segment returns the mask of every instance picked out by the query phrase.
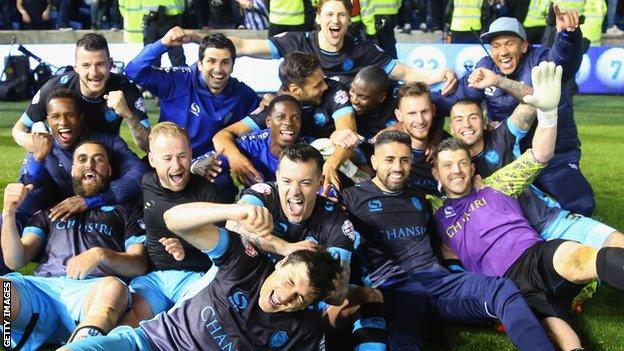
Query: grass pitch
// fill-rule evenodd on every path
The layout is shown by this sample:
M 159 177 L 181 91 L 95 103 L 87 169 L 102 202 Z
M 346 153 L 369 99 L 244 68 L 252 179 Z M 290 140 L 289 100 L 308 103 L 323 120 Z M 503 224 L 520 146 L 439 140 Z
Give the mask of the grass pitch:
M 624 182 L 621 177 L 624 173 L 624 143 L 622 139 L 624 132 L 624 97 L 614 96 L 577 96 L 574 98 L 576 119 L 582 143 L 583 156 L 581 162 L 583 172 L 594 188 L 597 205 L 594 217 L 615 228 L 624 228 Z M 574 318 L 574 327 L 580 335 L 586 350 L 624 350 L 624 293 L 605 287 L 599 287 L 598 291 L 590 301 L 583 306 L 583 312 Z M 27 102 L 8 103 L 0 102 L 0 186 L 3 190 L 7 183 L 15 181 L 18 176 L 18 170 L 24 155 L 23 150 L 13 142 L 11 135 L 11 127 L 27 107 Z M 505 335 L 497 332 L 490 328 L 468 328 L 448 327 L 440 340 L 432 349 L 441 350 L 513 350 L 514 348 Z M 143 156 L 132 143 L 127 126 L 122 126 L 122 134 L 134 151 Z M 148 102 L 148 112 L 153 124 L 158 117 L 158 109 Z M 32 273 L 32 265 L 22 271 Z

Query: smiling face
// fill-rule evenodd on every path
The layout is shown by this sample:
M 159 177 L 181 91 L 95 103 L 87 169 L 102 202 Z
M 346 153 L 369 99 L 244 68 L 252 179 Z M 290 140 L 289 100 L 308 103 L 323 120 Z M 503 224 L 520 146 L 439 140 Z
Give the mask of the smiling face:
M 309 76 L 305 78 L 303 86 L 298 86 L 293 83 L 290 84 L 289 89 L 290 93 L 301 102 L 318 106 L 322 104 L 324 92 L 328 89 L 328 85 L 327 85 L 321 68 L 317 68 Z
M 510 75 L 516 70 L 523 56 L 528 50 L 528 42 L 524 41 L 519 37 L 512 35 L 502 35 L 493 38 L 490 42 L 492 55 L 491 55 L 497 66 L 504 75 Z
M 176 192 L 183 190 L 190 179 L 191 151 L 188 141 L 184 136 L 179 135 L 175 136 L 171 135 L 162 134 L 150 141 L 149 147 L 150 151 L 148 155 L 149 159 L 150 165 L 155 168 L 160 183 L 163 187 Z
M 396 118 L 403 123 L 404 130 L 409 134 L 412 140 L 412 147 L 422 149 L 426 146 L 428 139 L 429 131 L 432 126 L 433 118 L 435 114 L 435 108 L 428 94 L 424 94 L 419 96 L 408 96 L 401 98 L 398 107 L 395 111 Z
M 484 148 L 484 133 L 486 126 L 480 107 L 474 103 L 462 103 L 453 105 L 450 114 L 450 125 L 451 133 L 465 142 L 470 147 L 472 155 L 473 156 L 481 152 Z
M 92 143 L 84 143 L 75 149 L 73 155 L 73 159 L 71 171 L 75 195 L 86 196 L 93 196 L 101 193 L 106 187 L 109 179 L 112 173 L 106 150 L 101 145 Z
M 89 51 L 82 47 L 78 47 L 76 50 L 75 64 L 74 68 L 79 76 L 81 94 L 86 97 L 94 98 L 102 96 L 110 76 L 110 70 L 112 66 L 112 61 L 107 51 L 103 50 Z
M 446 194 L 450 198 L 455 198 L 462 197 L 470 193 L 472 186 L 472 178 L 474 174 L 474 164 L 472 164 L 471 159 L 466 150 L 461 149 L 459 150 L 445 150 L 438 153 L 436 161 L 433 166 L 432 173 L 435 179 L 439 181 L 442 185 Z
M 282 148 L 292 145 L 298 138 L 301 127 L 301 112 L 298 106 L 291 102 L 287 101 L 283 101 L 275 104 L 271 115 L 267 117 L 266 122 L 267 126 L 270 130 L 271 140 L 276 143 Z
M 410 173 L 412 162 L 412 156 L 410 148 L 404 144 L 396 142 L 389 142 L 375 147 L 375 153 L 371 158 L 371 162 L 374 170 L 376 171 L 376 175 L 373 181 L 382 191 L 389 192 L 395 192 L 403 189 Z
M 82 132 L 83 117 L 79 113 L 74 99 L 69 98 L 52 98 L 47 104 L 47 122 L 52 130 L 52 134 L 57 143 L 63 148 L 67 149 L 75 145 L 75 144 Z
M 374 86 L 368 84 L 363 80 L 356 77 L 352 83 L 349 92 L 350 101 L 358 116 L 369 113 L 378 109 L 385 99 L 386 97 L 386 93 L 376 91 Z
M 276 268 L 274 272 L 266 278 L 261 287 L 260 294 L 258 301 L 260 307 L 263 311 L 268 313 L 285 312 L 292 312 L 302 310 L 315 301 L 318 297 L 310 285 L 307 265 L 302 262 L 284 264 L 284 259 L 276 264 Z
M 233 59 L 229 50 L 225 48 L 222 49 L 211 47 L 205 49 L 203 59 L 198 62 L 198 67 L 204 80 L 212 94 L 215 95 L 221 93 L 226 86 L 233 70 Z
M 286 157 L 281 158 L 276 175 L 281 207 L 284 213 L 290 222 L 297 223 L 307 220 L 310 216 L 315 206 L 317 192 L 321 185 L 322 181 L 321 171 L 313 160 L 305 162 L 295 162 Z
M 326 50 L 337 51 L 341 49 L 343 45 L 346 32 L 349 25 L 351 23 L 350 14 L 341 1 L 326 1 L 317 13 L 316 22 L 320 27 L 319 36 L 319 43 L 320 47 Z

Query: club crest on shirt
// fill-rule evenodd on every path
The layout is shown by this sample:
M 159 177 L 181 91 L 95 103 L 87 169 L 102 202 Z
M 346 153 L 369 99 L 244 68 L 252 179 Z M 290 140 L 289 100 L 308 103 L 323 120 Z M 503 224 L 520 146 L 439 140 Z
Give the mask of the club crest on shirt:
M 269 341 L 269 347 L 272 349 L 277 349 L 282 347 L 288 343 L 289 339 L 288 335 L 285 331 L 281 330 L 276 330 L 278 331 L 274 332 Z
M 352 69 L 354 65 L 354 61 L 351 59 L 345 59 L 347 60 L 343 61 L 343 65 L 342 63 L 343 69 L 344 71 L 348 71 Z
M 269 195 L 272 193 L 272 189 L 271 186 L 265 183 L 256 183 L 249 188 L 254 191 L 255 191 L 264 195 Z
M 499 153 L 495 150 L 494 151 L 493 149 L 486 152 L 485 157 L 486 161 L 491 164 L 497 164 L 499 163 L 501 158 Z
M 484 90 L 485 95 L 492 96 L 493 96 L 495 91 L 496 91 L 497 87 L 493 86 L 489 86 L 491 87 L 486 87 Z

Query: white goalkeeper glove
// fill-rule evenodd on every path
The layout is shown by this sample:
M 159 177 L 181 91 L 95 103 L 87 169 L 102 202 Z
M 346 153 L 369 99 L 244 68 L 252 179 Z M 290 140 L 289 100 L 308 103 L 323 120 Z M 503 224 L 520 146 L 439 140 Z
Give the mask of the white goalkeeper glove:
M 537 108 L 537 115 L 539 127 L 552 127 L 557 125 L 557 108 L 560 102 L 561 92 L 562 66 L 556 66 L 553 62 L 542 61 L 538 66 L 532 68 L 533 95 L 528 95 L 523 98 L 524 102 Z

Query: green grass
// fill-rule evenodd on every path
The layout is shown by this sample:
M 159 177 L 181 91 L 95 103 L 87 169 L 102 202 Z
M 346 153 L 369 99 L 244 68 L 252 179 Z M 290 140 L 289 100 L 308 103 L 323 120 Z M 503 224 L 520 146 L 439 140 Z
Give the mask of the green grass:
M 624 97 L 608 96 L 575 96 L 576 119 L 582 142 L 583 157 L 581 163 L 582 170 L 593 186 L 596 195 L 597 205 L 594 217 L 616 228 L 624 228 L 624 188 L 622 178 L 624 174 L 624 143 L 622 139 L 624 132 Z M 584 312 L 574 318 L 574 326 L 581 336 L 584 345 L 587 350 L 624 350 L 624 335 L 621 330 L 624 325 L 624 293 L 601 286 L 593 299 L 584 305 Z M 24 154 L 22 149 L 13 143 L 10 130 L 15 120 L 19 118 L 26 106 L 26 102 L 12 103 L 0 102 L 0 186 L 3 190 L 6 184 L 17 180 L 19 167 Z M 512 350 L 513 346 L 504 334 L 498 333 L 489 328 L 447 328 L 442 340 L 435 349 L 446 350 Z M 148 111 L 153 121 L 158 117 L 158 109 L 148 102 Z M 122 135 L 133 146 L 126 126 L 124 124 Z M 32 271 L 32 265 L 25 271 Z

